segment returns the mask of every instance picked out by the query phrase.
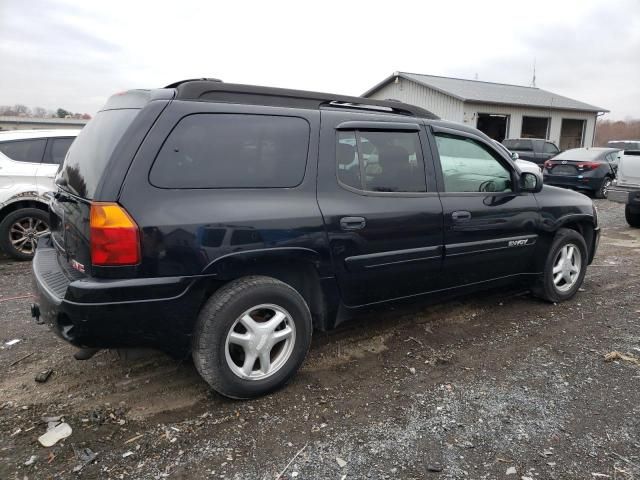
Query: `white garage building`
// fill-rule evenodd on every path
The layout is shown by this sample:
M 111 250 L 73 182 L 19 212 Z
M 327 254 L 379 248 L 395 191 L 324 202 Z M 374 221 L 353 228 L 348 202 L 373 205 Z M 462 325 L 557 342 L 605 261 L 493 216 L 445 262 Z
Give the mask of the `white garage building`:
M 402 72 L 396 72 L 366 92 L 361 96 L 376 99 L 393 99 L 425 108 L 444 119 L 464 123 L 477 128 L 500 142 L 505 138 L 545 138 L 557 144 L 562 150 L 585 146 L 592 146 L 597 116 L 608 110 L 559 95 L 538 88 Z

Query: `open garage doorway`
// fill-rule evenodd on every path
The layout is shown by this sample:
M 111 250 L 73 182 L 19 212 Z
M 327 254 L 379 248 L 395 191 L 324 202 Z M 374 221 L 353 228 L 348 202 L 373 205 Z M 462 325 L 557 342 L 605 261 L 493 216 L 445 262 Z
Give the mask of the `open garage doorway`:
M 573 148 L 579 148 L 583 146 L 584 131 L 585 127 L 585 120 L 567 119 L 562 119 L 560 139 L 560 144 L 559 146 L 561 150 L 565 150 Z
M 507 136 L 509 121 L 509 115 L 479 113 L 477 120 L 477 129 L 481 131 L 491 138 L 501 143 Z
M 549 118 L 545 117 L 539 117 L 523 116 L 522 121 L 521 138 L 532 138 L 547 139 L 549 131 Z

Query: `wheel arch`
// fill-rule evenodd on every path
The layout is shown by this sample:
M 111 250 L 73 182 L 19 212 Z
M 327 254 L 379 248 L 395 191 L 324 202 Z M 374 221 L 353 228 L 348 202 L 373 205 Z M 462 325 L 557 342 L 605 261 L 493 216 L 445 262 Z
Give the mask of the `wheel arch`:
M 204 300 L 225 284 L 242 277 L 253 275 L 261 275 L 271 277 L 286 283 L 297 291 L 307 303 L 312 315 L 314 327 L 320 330 L 326 330 L 328 325 L 327 305 L 321 282 L 320 267 L 320 255 L 311 249 L 301 248 L 277 248 L 271 249 L 237 252 L 223 256 L 208 265 L 203 273 L 206 274 Z
M 25 208 L 36 208 L 48 213 L 48 204 L 40 200 L 35 197 L 28 197 L 30 198 L 16 200 L 7 202 L 3 204 L 0 208 L 0 222 L 2 222 L 6 216 L 15 211 Z

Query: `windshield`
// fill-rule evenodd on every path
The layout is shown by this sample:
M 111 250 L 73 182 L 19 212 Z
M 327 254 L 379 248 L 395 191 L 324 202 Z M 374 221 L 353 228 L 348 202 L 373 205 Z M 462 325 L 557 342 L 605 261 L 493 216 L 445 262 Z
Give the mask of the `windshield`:
M 95 194 L 97 186 L 107 166 L 109 160 L 116 146 L 140 109 L 118 109 L 101 111 L 85 126 L 71 146 L 67 154 L 62 167 L 56 179 L 56 184 L 68 191 L 83 198 L 92 199 Z
M 617 148 L 623 150 L 640 150 L 640 141 L 634 142 L 636 141 L 609 141 L 606 146 L 612 148 Z
M 531 140 L 523 139 L 507 139 L 502 142 L 505 147 L 511 151 L 533 151 L 533 146 Z
M 561 153 L 554 157 L 554 160 L 575 160 L 579 161 L 588 160 L 595 160 L 601 157 L 609 151 L 587 149 L 581 148 L 579 149 L 573 149 L 567 150 Z

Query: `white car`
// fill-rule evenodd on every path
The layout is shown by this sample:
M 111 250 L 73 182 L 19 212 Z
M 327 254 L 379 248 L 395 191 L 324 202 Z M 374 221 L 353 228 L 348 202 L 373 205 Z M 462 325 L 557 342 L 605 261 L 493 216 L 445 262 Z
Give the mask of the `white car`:
M 21 130 L 0 132 L 0 248 L 8 255 L 16 259 L 27 260 L 33 257 L 38 237 L 49 232 L 48 200 L 47 193 L 54 191 L 54 178 L 71 144 L 81 130 L 56 129 L 58 130 Z

